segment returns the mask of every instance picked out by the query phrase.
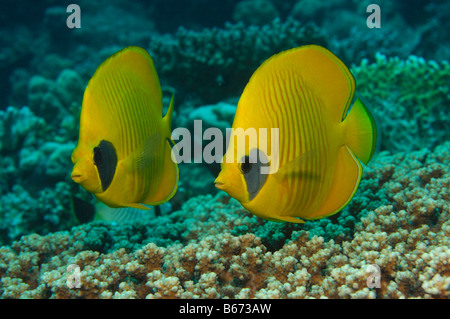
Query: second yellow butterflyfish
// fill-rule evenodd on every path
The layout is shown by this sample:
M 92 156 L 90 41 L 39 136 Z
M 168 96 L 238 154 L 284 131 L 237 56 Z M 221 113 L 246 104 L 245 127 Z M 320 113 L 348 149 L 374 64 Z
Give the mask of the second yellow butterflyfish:
M 373 156 L 377 142 L 377 130 L 374 118 L 358 98 L 349 111 L 355 90 L 355 80 L 346 65 L 330 51 L 320 46 L 309 45 L 282 52 L 269 58 L 255 71 L 244 90 L 238 104 L 228 148 L 221 165 L 221 171 L 214 184 L 236 199 L 250 212 L 260 217 L 273 221 L 284 221 L 296 223 L 322 218 L 336 213 L 348 204 L 357 190 L 362 174 L 362 164 L 367 164 Z M 246 144 L 242 147 L 237 147 L 238 135 L 251 129 L 257 130 L 257 145 Z M 267 134 L 261 135 L 261 128 L 277 129 L 276 138 L 272 140 Z
M 176 193 L 178 181 L 178 167 L 171 157 L 172 150 L 169 142 L 171 135 L 170 125 L 173 109 L 173 96 L 166 116 L 162 117 L 162 92 L 152 58 L 145 50 L 139 47 L 127 47 L 108 58 L 98 68 L 88 84 L 84 94 L 80 118 L 79 142 L 72 154 L 73 168 L 71 175 L 72 179 L 84 188 L 95 195 L 97 199 L 111 207 L 132 207 L 149 209 L 141 204 L 158 205 L 169 200 Z

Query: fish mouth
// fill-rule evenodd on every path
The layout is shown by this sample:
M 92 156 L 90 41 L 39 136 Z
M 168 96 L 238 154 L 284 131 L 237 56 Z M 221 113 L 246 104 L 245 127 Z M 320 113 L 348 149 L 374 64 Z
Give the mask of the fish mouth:
M 215 182 L 215 187 L 221 190 L 223 190 L 225 186 L 225 185 L 224 183 L 215 181 L 214 184 Z
M 72 180 L 77 183 L 79 183 L 83 181 L 83 176 L 81 174 L 73 173 L 71 175 Z
M 223 173 L 223 171 L 221 171 L 217 177 L 214 182 L 216 188 L 220 189 L 221 190 L 225 190 L 226 187 L 224 178 Z
M 214 183 L 216 188 L 221 189 L 219 190 L 224 190 L 225 188 L 225 184 L 221 175 L 220 173 L 219 176 L 215 179 Z

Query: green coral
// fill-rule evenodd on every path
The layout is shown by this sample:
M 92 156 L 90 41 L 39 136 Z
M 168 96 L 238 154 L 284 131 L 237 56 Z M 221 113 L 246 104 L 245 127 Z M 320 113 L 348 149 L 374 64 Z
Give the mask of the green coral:
M 352 67 L 352 71 L 355 76 L 357 84 L 357 96 L 361 98 L 368 107 L 374 112 L 382 135 L 381 144 L 381 149 L 393 151 L 408 151 L 428 147 L 433 147 L 441 142 L 450 138 L 450 119 L 449 115 L 450 103 L 450 64 L 446 61 L 438 62 L 411 56 L 406 59 L 395 57 L 388 58 L 382 54 L 377 54 L 375 63 L 370 63 L 366 60 L 362 61 L 360 65 Z

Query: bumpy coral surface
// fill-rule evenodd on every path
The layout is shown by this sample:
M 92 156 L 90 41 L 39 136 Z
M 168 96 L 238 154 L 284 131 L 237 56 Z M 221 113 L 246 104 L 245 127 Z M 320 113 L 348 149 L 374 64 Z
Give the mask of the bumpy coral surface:
M 337 216 L 300 225 L 282 224 L 264 221 L 249 214 L 235 201 L 224 195 L 195 197 L 185 203 L 181 211 L 158 217 L 152 223 L 117 225 L 109 223 L 93 223 L 76 227 L 69 231 L 40 236 L 36 234 L 25 236 L 11 245 L 0 247 L 0 297 L 6 298 L 448 298 L 450 287 L 450 209 L 449 205 L 450 161 L 450 143 L 446 142 L 432 151 L 425 149 L 416 152 L 391 155 L 382 152 L 366 170 L 360 188 L 351 204 Z

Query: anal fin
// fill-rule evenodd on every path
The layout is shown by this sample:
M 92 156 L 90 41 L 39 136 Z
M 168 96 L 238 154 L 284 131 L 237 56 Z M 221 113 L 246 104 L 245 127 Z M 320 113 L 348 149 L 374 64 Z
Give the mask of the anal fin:
M 299 218 L 292 216 L 282 216 L 278 215 L 277 217 L 276 215 L 277 221 L 283 222 L 298 223 L 305 223 L 305 221 Z

